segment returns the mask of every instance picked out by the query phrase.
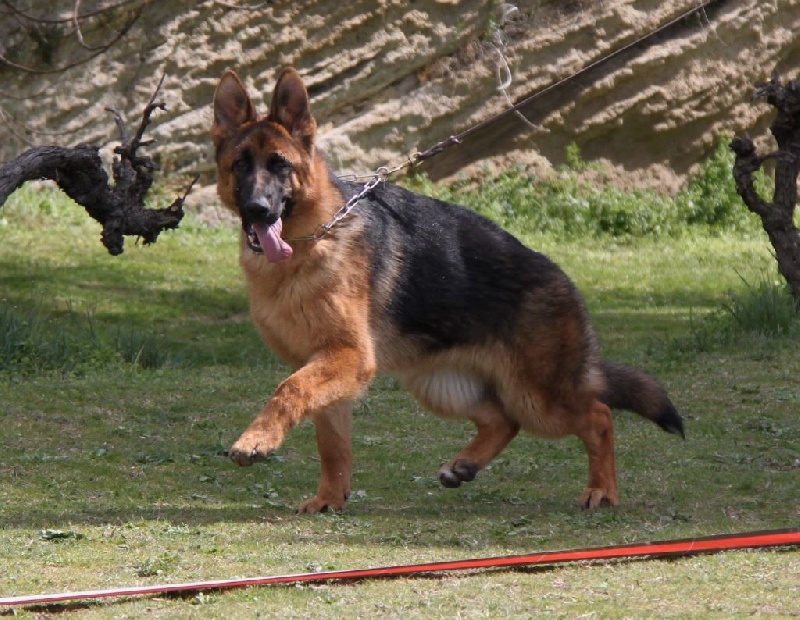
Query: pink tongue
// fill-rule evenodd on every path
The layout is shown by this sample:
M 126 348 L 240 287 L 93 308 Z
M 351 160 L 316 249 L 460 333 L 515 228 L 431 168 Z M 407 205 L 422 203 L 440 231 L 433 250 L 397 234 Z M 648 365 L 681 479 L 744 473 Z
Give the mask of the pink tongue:
M 267 259 L 271 262 L 280 262 L 291 257 L 293 252 L 292 248 L 281 238 L 282 224 L 282 220 L 278 219 L 275 223 L 270 226 L 262 224 L 255 224 L 254 229 L 262 249 Z

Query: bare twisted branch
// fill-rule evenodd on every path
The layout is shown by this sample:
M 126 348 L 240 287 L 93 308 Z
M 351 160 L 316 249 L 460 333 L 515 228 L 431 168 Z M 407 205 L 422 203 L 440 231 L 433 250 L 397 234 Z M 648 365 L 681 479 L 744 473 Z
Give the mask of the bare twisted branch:
M 162 209 L 147 209 L 144 205 L 146 195 L 153 183 L 153 172 L 159 168 L 149 155 L 139 155 L 139 149 L 152 143 L 142 138 L 155 110 L 164 109 L 164 104 L 155 101 L 163 81 L 163 77 L 145 109 L 140 123 L 133 137 L 129 138 L 124 122 L 118 112 L 112 111 L 123 141 L 115 150 L 117 156 L 113 164 L 113 184 L 110 184 L 97 147 L 82 144 L 72 148 L 53 146 L 34 147 L 16 158 L 0 169 L 0 207 L 13 192 L 29 180 L 49 179 L 57 183 L 68 196 L 84 207 L 89 215 L 103 225 L 102 242 L 113 256 L 123 253 L 124 235 L 141 237 L 145 244 L 154 243 L 162 230 L 175 229 L 182 219 L 184 201 L 196 178 L 183 195 L 175 199 L 171 205 Z

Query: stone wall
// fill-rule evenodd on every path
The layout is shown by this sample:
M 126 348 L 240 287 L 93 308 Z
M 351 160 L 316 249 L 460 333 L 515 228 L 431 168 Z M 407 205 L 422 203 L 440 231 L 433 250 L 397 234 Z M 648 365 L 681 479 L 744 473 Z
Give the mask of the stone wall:
M 0 145 L 0 161 L 6 161 L 31 144 L 113 144 L 119 137 L 107 107 L 118 109 L 133 127 L 162 73 L 165 77 L 162 95 L 168 110 L 158 115 L 150 133 L 164 170 L 173 177 L 200 171 L 207 183 L 214 179 L 208 136 L 214 87 L 225 68 L 236 68 L 265 110 L 274 80 L 281 67 L 295 65 L 307 81 L 323 145 L 335 167 L 344 172 L 362 172 L 396 162 L 480 121 L 619 50 L 698 5 L 700 0 L 523 0 L 505 4 L 492 0 L 317 0 L 132 2 L 108 15 L 81 21 L 83 45 L 73 26 L 74 0 L 53 0 L 44 11 L 41 2 L 19 0 L 14 4 L 30 14 L 63 17 L 63 23 L 44 29 L 0 7 L 0 50 L 6 60 L 44 73 L 29 73 L 7 65 L 0 73 L 3 94 L 0 105 L 6 136 Z M 722 135 L 755 126 L 764 130 L 768 108 L 748 103 L 755 84 L 766 80 L 774 69 L 793 78 L 799 67 L 800 0 L 719 0 L 703 12 L 679 22 L 652 45 L 636 47 L 530 104 L 524 111 L 535 127 L 511 115 L 429 162 L 426 170 L 436 178 L 512 161 L 542 168 L 563 161 L 567 145 L 575 141 L 586 158 L 606 160 L 620 183 L 645 183 L 675 190 L 691 165 L 705 157 Z M 63 72 L 57 69 L 94 54 L 89 48 L 109 41 L 130 23 L 127 33 L 106 51 Z M 103 6 L 103 2 L 83 2 L 83 13 Z M 139 8 L 141 12 L 134 21 L 128 11 Z

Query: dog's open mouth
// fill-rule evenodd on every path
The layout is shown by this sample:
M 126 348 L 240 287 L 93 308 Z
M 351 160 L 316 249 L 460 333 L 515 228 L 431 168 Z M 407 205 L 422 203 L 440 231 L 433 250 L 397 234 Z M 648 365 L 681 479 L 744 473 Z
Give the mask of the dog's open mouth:
M 246 235 L 248 245 L 252 251 L 259 253 L 263 253 L 270 262 L 280 262 L 289 259 L 292 255 L 293 251 L 290 245 L 285 242 L 281 237 L 282 227 L 282 221 L 280 218 L 270 225 L 263 223 L 254 223 L 246 224 L 244 228 Z

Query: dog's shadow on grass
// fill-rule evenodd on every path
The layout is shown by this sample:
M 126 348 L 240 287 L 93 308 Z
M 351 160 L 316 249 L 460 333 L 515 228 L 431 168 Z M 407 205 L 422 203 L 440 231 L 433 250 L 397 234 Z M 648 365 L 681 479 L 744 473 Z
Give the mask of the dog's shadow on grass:
M 572 495 L 531 503 L 475 502 L 465 498 L 439 502 L 423 498 L 391 504 L 387 503 L 354 502 L 341 512 L 328 512 L 311 515 L 298 513 L 294 507 L 286 505 L 268 506 L 244 505 L 214 507 L 158 506 L 141 507 L 134 510 L 111 507 L 90 507 L 67 513 L 59 507 L 57 498 L 47 507 L 37 506 L 35 510 L 18 509 L 11 512 L 3 511 L 2 520 L 4 528 L 27 530 L 46 539 L 48 532 L 64 532 L 63 538 L 79 540 L 83 535 L 82 528 L 117 527 L 138 524 L 143 527 L 190 528 L 214 527 L 224 523 L 263 526 L 268 533 L 273 528 L 281 530 L 299 527 L 319 534 L 324 538 L 333 534 L 366 541 L 373 535 L 381 542 L 399 546 L 437 546 L 470 547 L 475 540 L 505 539 L 514 538 L 521 540 L 542 538 L 536 532 L 559 523 L 571 529 L 580 525 L 610 526 L 636 522 L 638 517 L 623 508 L 602 508 L 591 511 L 582 511 Z

